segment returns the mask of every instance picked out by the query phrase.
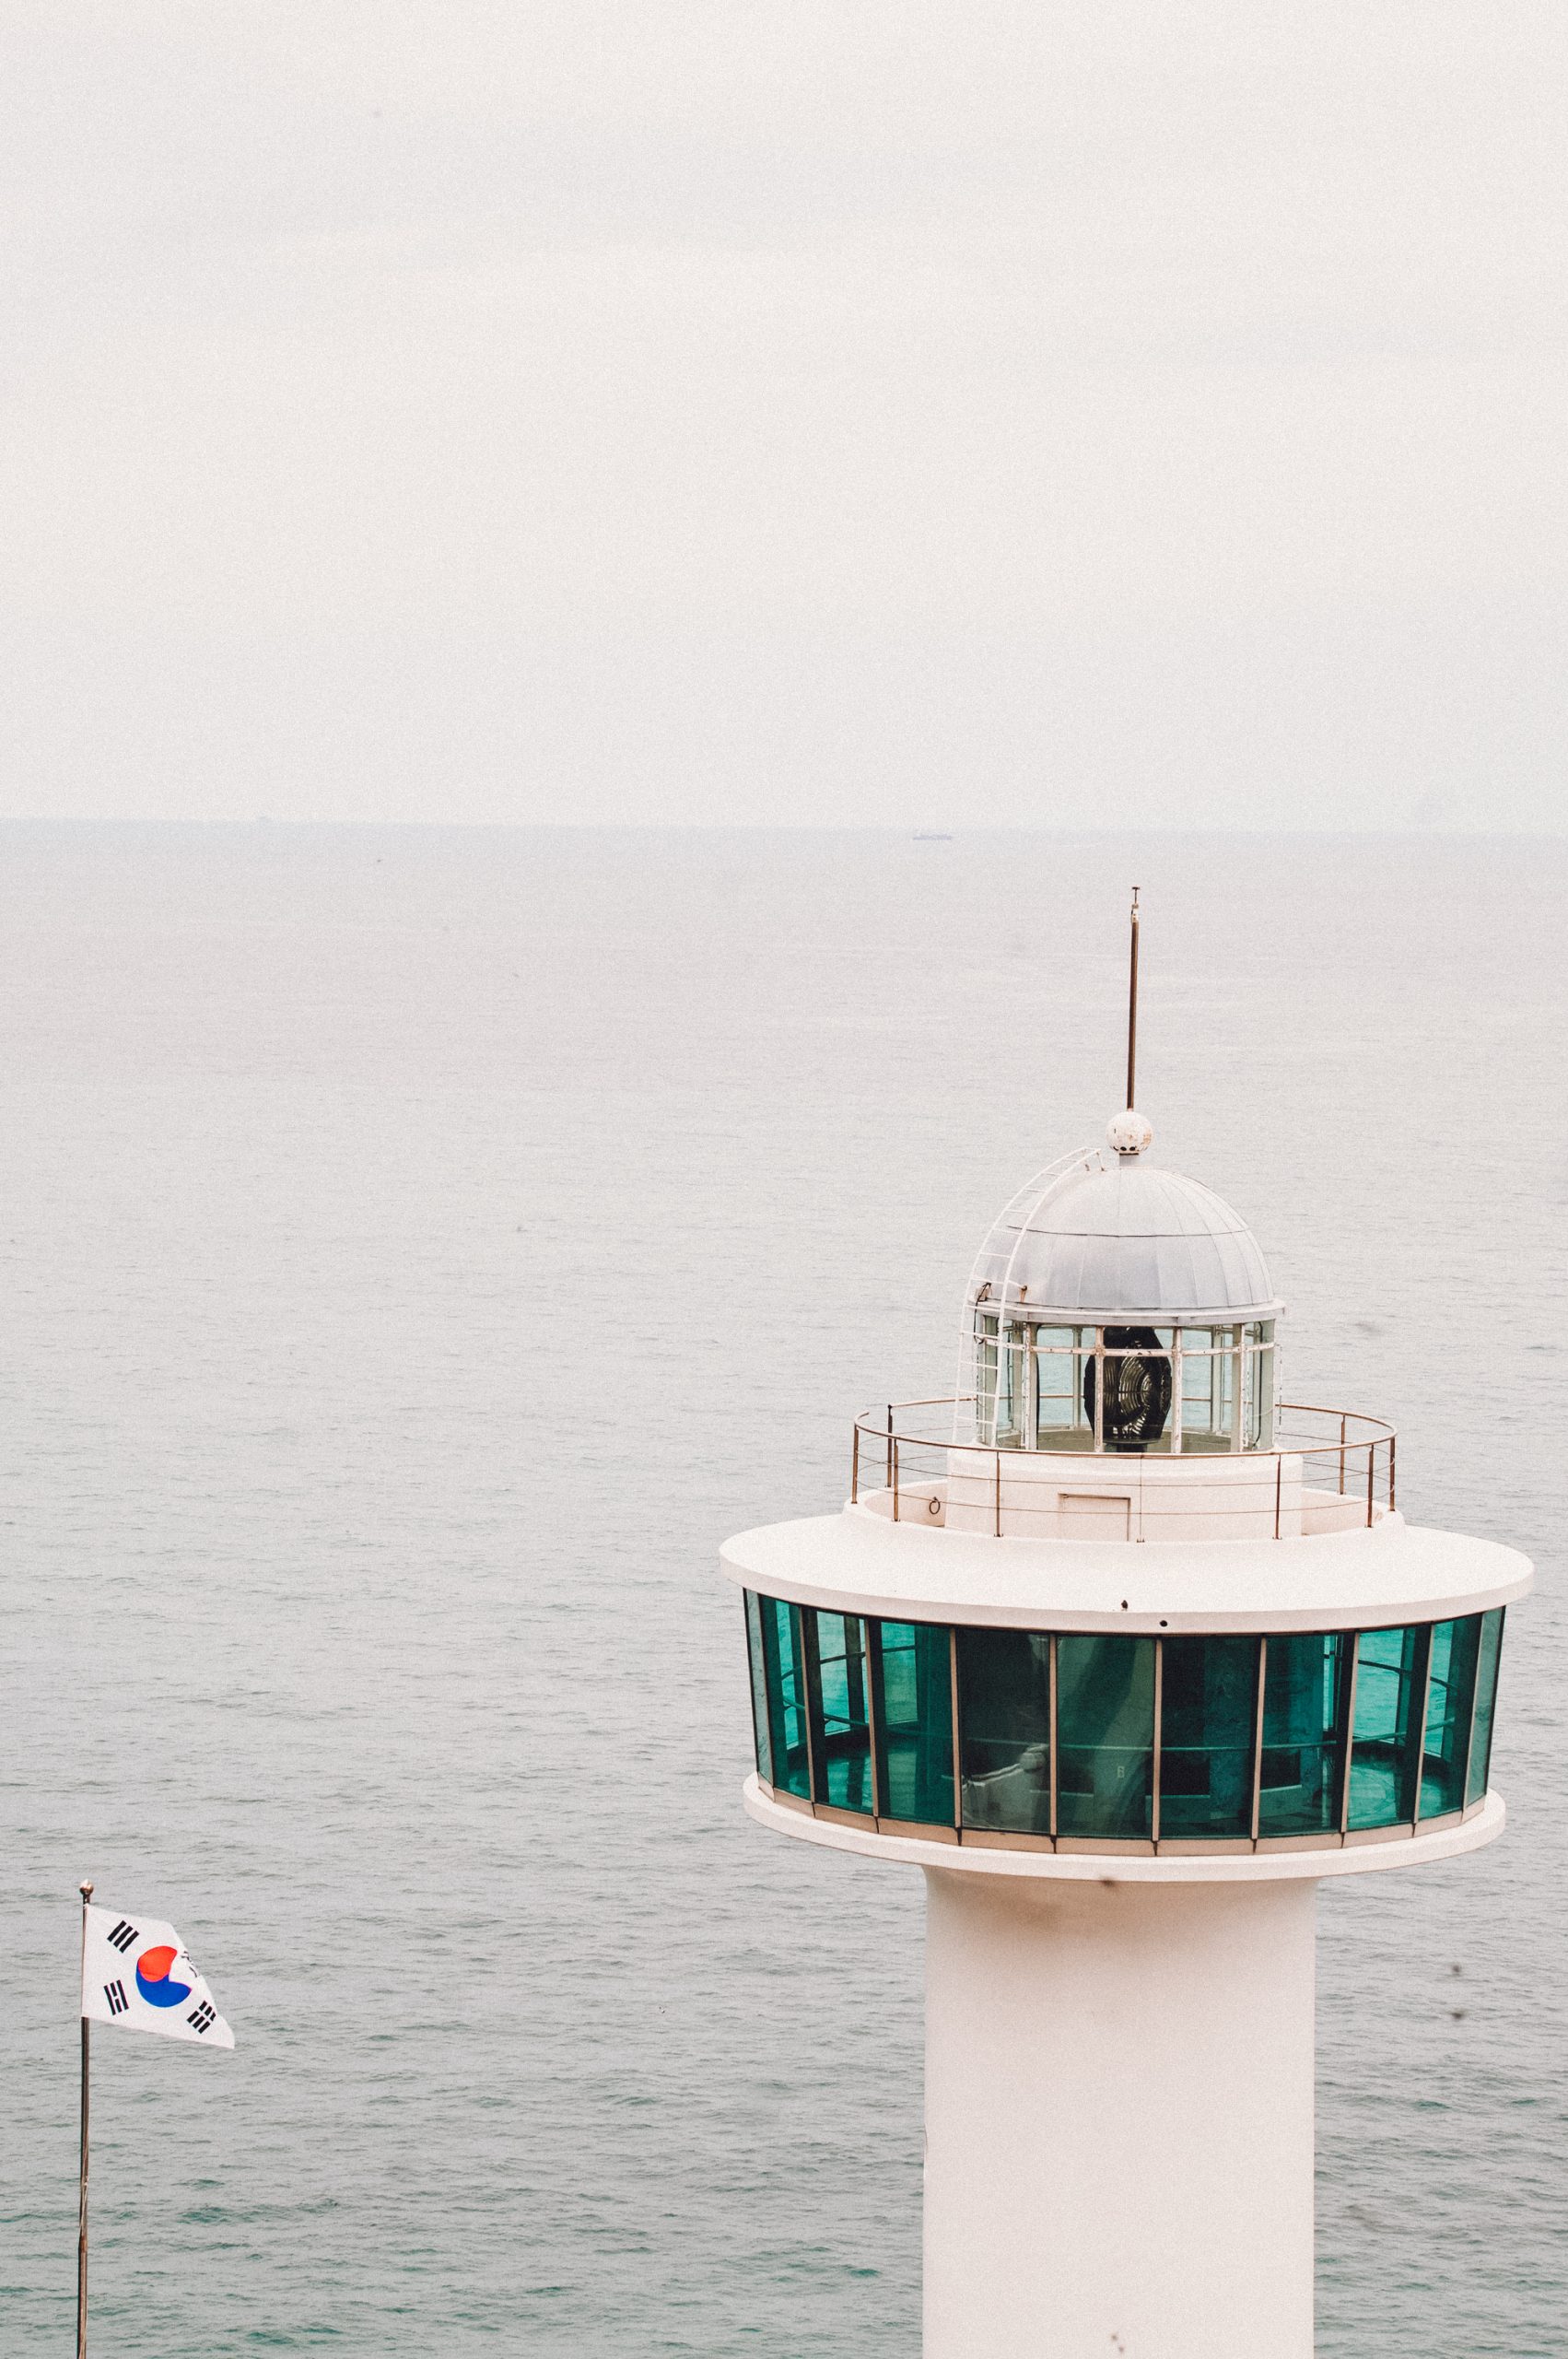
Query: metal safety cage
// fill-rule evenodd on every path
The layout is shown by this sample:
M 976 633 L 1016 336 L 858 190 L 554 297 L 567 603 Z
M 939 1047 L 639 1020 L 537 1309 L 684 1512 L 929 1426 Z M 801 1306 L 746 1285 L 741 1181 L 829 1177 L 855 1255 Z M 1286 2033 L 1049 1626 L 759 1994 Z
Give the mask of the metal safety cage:
M 1305 1530 L 1369 1527 L 1397 1508 L 1397 1431 L 1387 1422 L 1362 1413 L 1298 1402 L 1270 1402 L 1271 1444 L 1240 1451 L 1205 1449 L 1177 1453 L 1179 1472 L 1168 1452 L 1120 1452 L 1094 1448 L 1085 1430 L 1082 1449 L 1027 1453 L 1002 1443 L 953 1438 L 953 1430 L 977 1423 L 981 1406 L 972 1397 L 890 1403 L 856 1419 L 852 1435 L 849 1499 L 901 1521 L 945 1526 L 954 1496 L 989 1503 L 983 1519 L 996 1536 L 1060 1536 L 1058 1494 L 1021 1480 L 1032 1458 L 1041 1474 L 1071 1483 L 1075 1457 L 1102 1473 L 1114 1461 L 1117 1485 L 1129 1506 L 1127 1537 L 1140 1537 L 1145 1503 L 1167 1519 L 1220 1519 L 1219 1537 L 1228 1522 L 1239 1536 L 1290 1538 Z

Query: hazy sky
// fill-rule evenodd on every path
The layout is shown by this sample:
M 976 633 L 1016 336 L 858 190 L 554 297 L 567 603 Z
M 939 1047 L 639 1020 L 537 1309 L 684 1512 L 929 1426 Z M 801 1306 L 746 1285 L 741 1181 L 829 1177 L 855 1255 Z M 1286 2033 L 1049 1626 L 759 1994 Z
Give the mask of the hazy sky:
M 1238 0 L 685 5 L 685 0 L 231 0 L 228 6 L 9 0 L 0 17 L 0 160 L 7 227 L 0 584 L 6 657 L 2 811 L 61 815 L 1153 826 L 1563 827 L 1568 7 L 1542 5 Z

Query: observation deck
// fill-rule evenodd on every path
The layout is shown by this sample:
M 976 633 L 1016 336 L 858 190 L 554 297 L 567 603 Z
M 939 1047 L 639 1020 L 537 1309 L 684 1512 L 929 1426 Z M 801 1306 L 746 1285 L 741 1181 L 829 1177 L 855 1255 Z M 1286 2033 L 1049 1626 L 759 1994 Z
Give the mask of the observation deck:
M 1007 1537 L 1141 1542 L 1282 1539 L 1371 1528 L 1397 1508 L 1397 1435 L 1390 1424 L 1359 1413 L 1279 1402 L 1270 1447 L 1241 1449 L 1207 1428 L 1173 1452 L 1094 1450 L 1088 1427 L 1056 1429 L 1033 1450 L 973 1438 L 977 1396 L 895 1403 L 854 1421 L 849 1501 L 893 1520 Z

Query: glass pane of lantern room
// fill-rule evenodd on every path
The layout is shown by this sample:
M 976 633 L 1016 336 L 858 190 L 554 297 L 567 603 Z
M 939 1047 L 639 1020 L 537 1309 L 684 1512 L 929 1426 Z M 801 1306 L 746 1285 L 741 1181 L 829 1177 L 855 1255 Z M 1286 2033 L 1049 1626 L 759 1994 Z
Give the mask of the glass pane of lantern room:
M 1162 1840 L 1241 1838 L 1250 1837 L 1259 1642 L 1253 1637 L 1183 1637 L 1163 1641 L 1160 1832 Z
M 1273 1321 L 1250 1324 L 1245 1331 L 1246 1346 L 1244 1363 L 1246 1446 L 1252 1449 L 1272 1448 L 1274 1421 L 1274 1381 Z
M 814 1614 L 816 1654 L 812 1691 L 813 1751 L 816 1772 L 816 1802 L 869 1815 L 872 1813 L 868 1674 L 864 1623 L 858 1617 L 821 1612 Z
M 995 1439 L 998 1446 L 1015 1448 L 1023 1446 L 1026 1384 L 1027 1329 L 1009 1324 L 1002 1330 L 999 1359 Z
M 1152 1822 L 1153 1712 L 1153 1639 L 1072 1634 L 1058 1640 L 1058 1831 L 1060 1836 L 1141 1838 L 1150 1836 Z
M 1432 1634 L 1421 1793 L 1421 1816 L 1422 1821 L 1462 1810 L 1480 1632 L 1480 1616 L 1472 1615 L 1437 1624 Z
M 1467 1807 L 1483 1798 L 1488 1790 L 1495 1698 L 1504 1622 L 1504 1609 L 1495 1609 L 1481 1616 L 1475 1714 L 1469 1750 L 1469 1764 L 1466 1796 Z
M 809 1759 L 806 1737 L 805 1690 L 801 1609 L 779 1600 L 761 1600 L 764 1661 L 775 1786 L 806 1801 L 811 1799 Z
M 1050 1781 L 1049 1637 L 1010 1629 L 963 1628 L 956 1633 L 963 1786 L 964 1825 L 1047 1835 L 1050 1832 Z
M 977 1435 L 982 1442 L 991 1442 L 995 1429 L 997 1371 L 997 1319 L 980 1312 L 977 1317 L 974 1379 L 976 1393 L 975 1414 Z
M 1184 1329 L 1182 1338 L 1182 1452 L 1223 1452 L 1231 1449 L 1236 1414 L 1235 1329 Z
M 1042 1328 L 1036 1331 L 1036 1449 L 1088 1451 L 1093 1449 L 1092 1427 L 1086 1423 L 1082 1405 L 1084 1331 L 1072 1328 Z
M 945 1626 L 883 1622 L 872 1625 L 874 1704 L 883 1815 L 895 1820 L 952 1826 L 954 1823 L 951 1635 Z
M 1260 1837 L 1281 1837 L 1338 1832 L 1351 1645 L 1343 1633 L 1271 1634 L 1267 1640 L 1258 1830 Z
M 1420 1734 L 1429 1631 L 1424 1625 L 1363 1632 L 1358 1640 L 1348 1827 L 1357 1830 L 1410 1823 L 1414 1813 Z
M 756 1765 L 759 1776 L 770 1786 L 774 1781 L 769 1728 L 766 1682 L 762 1635 L 762 1602 L 749 1590 L 744 1594 L 749 1663 L 751 1675 Z

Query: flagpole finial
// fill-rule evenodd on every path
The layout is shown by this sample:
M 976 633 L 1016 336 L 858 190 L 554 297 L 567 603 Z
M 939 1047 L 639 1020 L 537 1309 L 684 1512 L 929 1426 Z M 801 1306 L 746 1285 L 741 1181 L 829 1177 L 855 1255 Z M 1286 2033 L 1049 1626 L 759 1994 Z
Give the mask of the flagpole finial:
M 84 1901 L 89 1901 L 95 1887 L 91 1881 L 83 1881 L 78 1887 L 80 1894 Z

